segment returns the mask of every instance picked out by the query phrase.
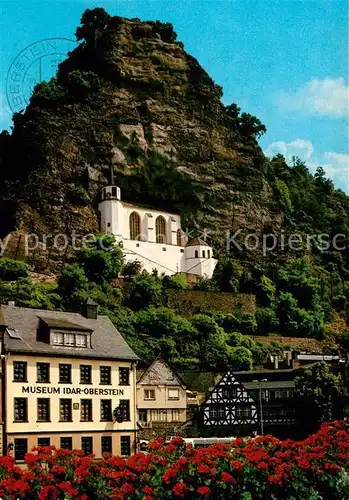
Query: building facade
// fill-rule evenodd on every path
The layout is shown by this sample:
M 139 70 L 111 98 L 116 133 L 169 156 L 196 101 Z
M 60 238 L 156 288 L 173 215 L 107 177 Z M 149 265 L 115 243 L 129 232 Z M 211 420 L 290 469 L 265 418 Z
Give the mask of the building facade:
M 180 215 L 142 207 L 122 202 L 120 188 L 116 186 L 106 186 L 102 191 L 101 201 L 99 205 L 100 217 L 100 228 L 103 233 L 111 233 L 122 246 L 126 262 L 140 261 L 143 268 L 149 272 L 155 269 L 161 274 L 171 275 L 181 272 L 211 278 L 217 261 L 213 257 L 213 250 L 206 242 L 198 238 L 187 242 L 181 227 Z
M 156 359 L 145 371 L 138 372 L 137 391 L 137 399 L 138 421 L 141 428 L 153 428 L 160 427 L 167 428 L 179 426 L 186 421 L 187 415 L 187 409 L 186 388 L 180 376 L 173 371 L 162 359 Z
M 136 445 L 136 356 L 107 317 L 97 315 L 96 306 L 90 304 L 86 316 L 74 313 L 57 312 L 8 306 L 2 306 L 4 329 L 4 425 L 4 454 L 12 453 L 17 461 L 23 460 L 25 453 L 38 445 L 53 445 L 59 448 L 82 449 L 88 454 L 92 453 L 99 457 L 105 452 L 126 456 L 134 452 Z
M 200 407 L 198 420 L 200 433 L 204 435 L 216 435 L 227 436 L 270 433 L 276 433 L 283 429 L 289 429 L 295 425 L 294 412 L 292 401 L 294 386 L 294 380 L 297 375 L 296 370 L 287 369 L 285 370 L 272 370 L 237 372 L 229 372 L 221 378 Z

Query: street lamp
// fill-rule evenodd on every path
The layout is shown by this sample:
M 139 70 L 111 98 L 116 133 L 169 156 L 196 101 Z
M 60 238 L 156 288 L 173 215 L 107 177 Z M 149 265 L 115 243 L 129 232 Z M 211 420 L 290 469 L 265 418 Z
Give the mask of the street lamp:
M 261 435 L 265 434 L 264 433 L 263 411 L 262 396 L 262 384 L 263 382 L 267 382 L 267 379 L 263 379 L 259 380 L 261 381 L 257 380 L 252 381 L 258 383 L 259 387 L 259 397 L 260 415 L 260 423 Z

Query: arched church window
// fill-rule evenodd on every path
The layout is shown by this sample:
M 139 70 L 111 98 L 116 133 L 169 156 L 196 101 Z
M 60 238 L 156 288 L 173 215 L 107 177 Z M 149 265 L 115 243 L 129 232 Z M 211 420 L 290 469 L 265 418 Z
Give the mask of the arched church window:
M 202 253 L 202 257 L 205 258 L 205 250 L 203 250 Z
M 195 250 L 195 258 L 198 258 L 198 250 Z
M 210 250 L 207 250 L 207 255 L 209 259 L 211 257 Z
M 130 239 L 133 240 L 140 240 L 141 238 L 141 219 L 138 213 L 136 212 L 132 212 L 129 219 L 130 227 Z
M 164 217 L 162 216 L 158 216 L 156 220 L 156 226 L 155 224 L 156 230 L 156 242 L 159 243 L 165 244 L 166 242 L 166 222 Z
M 178 229 L 177 232 L 177 245 L 179 246 L 183 246 L 182 237 L 182 233 L 181 229 Z

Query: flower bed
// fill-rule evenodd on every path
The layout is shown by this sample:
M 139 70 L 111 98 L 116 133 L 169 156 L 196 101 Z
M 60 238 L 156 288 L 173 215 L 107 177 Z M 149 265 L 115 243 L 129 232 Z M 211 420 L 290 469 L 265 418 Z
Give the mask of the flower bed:
M 26 455 L 26 470 L 19 469 L 10 457 L 0 457 L 0 498 L 5 499 L 38 499 L 43 500 L 66 499 L 139 499 L 148 500 L 176 498 L 197 499 L 256 499 L 329 500 L 334 499 L 349 500 L 349 433 L 343 421 L 323 425 L 317 433 L 300 442 L 290 440 L 280 441 L 270 436 L 263 436 L 245 440 L 239 437 L 230 445 L 217 444 L 206 448 L 195 449 L 185 445 L 181 438 L 174 438 L 170 444 L 164 444 L 162 440 L 153 441 L 149 446 L 149 454 L 139 453 L 126 459 L 109 456 L 97 461 L 91 456 L 86 456 L 80 451 L 57 450 L 53 447 L 39 448 Z

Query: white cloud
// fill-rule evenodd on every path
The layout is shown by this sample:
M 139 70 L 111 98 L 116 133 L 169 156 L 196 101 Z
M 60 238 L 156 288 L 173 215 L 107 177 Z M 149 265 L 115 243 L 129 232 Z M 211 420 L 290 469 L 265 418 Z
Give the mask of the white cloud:
M 309 114 L 325 115 L 337 118 L 348 116 L 349 90 L 348 86 L 346 86 L 344 78 L 333 79 L 328 77 L 322 80 L 315 78 L 306 83 L 305 86 L 297 90 L 293 93 L 279 92 L 276 97 L 279 106 L 291 110 L 298 111 Z
M 265 151 L 265 153 L 269 158 L 279 153 L 281 153 L 285 158 L 288 164 L 292 164 L 292 157 L 296 156 L 305 162 L 312 173 L 315 173 L 316 169 L 320 166 L 324 169 L 328 177 L 332 179 L 336 187 L 340 188 L 347 193 L 349 192 L 349 155 L 335 152 L 326 152 L 320 155 L 316 155 L 312 142 L 304 139 L 297 139 L 288 143 L 281 141 L 277 141 L 270 144 Z
M 310 160 L 313 154 L 314 150 L 313 144 L 310 141 L 302 139 L 297 139 L 293 141 L 288 143 L 281 141 L 274 142 L 270 144 L 265 152 L 266 155 L 270 157 L 280 153 L 285 157 L 288 162 L 290 162 L 293 156 L 297 156 L 301 158 L 306 161 Z
M 348 154 L 344 154 L 329 152 L 325 152 L 324 155 L 327 158 L 331 160 L 333 159 L 336 162 L 341 165 L 343 165 L 344 168 L 348 168 L 349 156 Z

